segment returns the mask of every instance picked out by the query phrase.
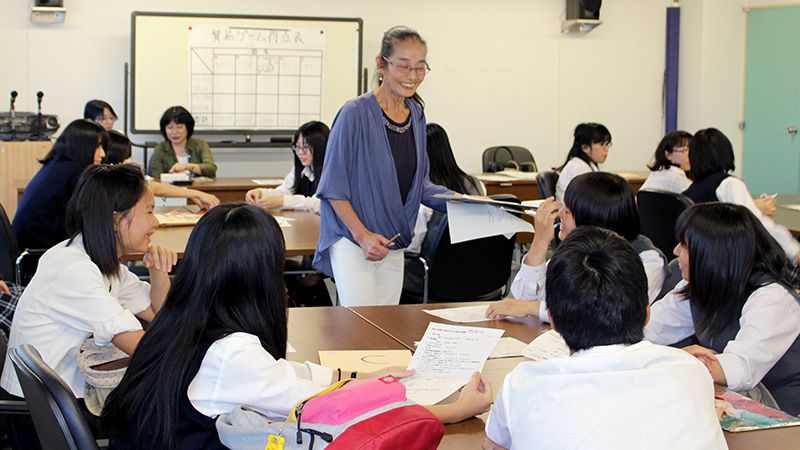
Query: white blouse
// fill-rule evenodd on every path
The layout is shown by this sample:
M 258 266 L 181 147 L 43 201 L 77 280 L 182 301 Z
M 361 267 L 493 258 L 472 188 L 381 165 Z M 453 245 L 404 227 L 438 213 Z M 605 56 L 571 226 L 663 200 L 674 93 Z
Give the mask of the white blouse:
M 678 167 L 672 166 L 671 167 L 651 172 L 643 184 L 641 188 L 646 189 L 663 190 L 681 194 L 691 185 L 692 181 L 687 177 L 685 172 Z
M 330 386 L 333 374 L 333 369 L 306 362 L 302 364 L 274 358 L 262 347 L 258 338 L 251 334 L 239 332 L 225 337 L 213 343 L 207 352 L 197 374 L 190 384 L 188 390 L 188 397 L 195 409 L 209 417 L 231 412 L 236 405 L 244 404 L 276 420 L 285 420 L 294 404 Z
M 267 196 L 283 196 L 284 203 L 281 209 L 288 210 L 306 210 L 314 213 L 320 215 L 320 201 L 316 195 L 309 197 L 299 194 L 294 194 L 295 182 L 294 170 L 292 169 L 286 176 L 282 184 L 276 188 L 272 189 L 259 189 L 263 198 Z M 316 179 L 312 167 L 306 166 L 300 174 L 312 182 Z
M 557 181 L 555 199 L 558 201 L 563 203 L 565 191 L 572 179 L 579 175 L 590 172 L 599 170 L 598 166 L 593 163 L 590 164 L 578 157 L 572 157 L 561 171 L 561 172 Z

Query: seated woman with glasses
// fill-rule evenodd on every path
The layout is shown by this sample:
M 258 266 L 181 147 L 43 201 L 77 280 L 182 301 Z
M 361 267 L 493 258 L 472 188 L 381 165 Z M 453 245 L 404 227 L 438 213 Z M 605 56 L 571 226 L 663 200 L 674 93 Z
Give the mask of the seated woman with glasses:
M 575 128 L 573 145 L 568 154 L 565 163 L 556 170 L 560 173 L 556 186 L 555 199 L 560 202 L 564 202 L 564 195 L 567 187 L 573 178 L 582 174 L 599 170 L 598 165 L 605 162 L 611 145 L 611 135 L 609 131 L 604 125 L 596 123 L 581 123 Z
M 679 130 L 675 130 L 666 134 L 657 147 L 654 156 L 654 163 L 648 167 L 651 171 L 641 189 L 649 189 L 664 190 L 676 193 L 683 193 L 693 182 L 685 175 L 690 169 L 690 165 L 688 152 L 689 148 L 689 142 L 692 137 L 690 133 Z
M 118 118 L 111 105 L 104 101 L 95 99 L 86 103 L 84 111 L 84 119 L 90 120 L 95 122 L 102 126 L 105 130 L 109 131 L 113 129 L 114 125 Z
M 190 112 L 181 106 L 172 106 L 165 111 L 160 121 L 160 131 L 166 141 L 157 145 L 150 160 L 148 174 L 153 177 L 158 177 L 163 173 L 175 173 L 186 172 L 193 176 L 215 177 L 217 168 L 210 149 L 206 141 L 192 137 L 195 125 L 195 121 Z
M 326 124 L 316 121 L 312 121 L 304 124 L 298 128 L 294 135 L 292 146 L 294 153 L 294 167 L 286 176 L 282 184 L 274 189 L 263 189 L 259 188 L 250 190 L 246 193 L 246 201 L 266 209 L 307 210 L 316 214 L 320 214 L 320 200 L 315 196 L 325 156 L 325 151 L 330 131 Z

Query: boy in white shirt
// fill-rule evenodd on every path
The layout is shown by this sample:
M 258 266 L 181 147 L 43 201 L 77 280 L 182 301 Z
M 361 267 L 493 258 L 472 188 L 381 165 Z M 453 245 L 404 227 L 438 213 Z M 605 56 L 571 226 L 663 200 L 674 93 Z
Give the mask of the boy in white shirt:
M 523 362 L 506 377 L 487 422 L 484 449 L 548 448 L 683 449 L 727 449 L 715 412 L 713 382 L 706 368 L 695 358 L 682 350 L 656 345 L 644 340 L 643 329 L 649 317 L 647 281 L 641 259 L 627 241 L 611 231 L 594 227 L 581 227 L 569 235 L 556 252 L 548 266 L 546 287 L 548 312 L 552 325 L 562 336 L 571 350 L 571 356 L 539 362 Z

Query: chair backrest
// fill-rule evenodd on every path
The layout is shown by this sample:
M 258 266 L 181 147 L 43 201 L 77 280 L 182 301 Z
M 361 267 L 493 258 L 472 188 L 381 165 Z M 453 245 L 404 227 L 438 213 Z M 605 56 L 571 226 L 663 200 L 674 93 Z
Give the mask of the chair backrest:
M 675 226 L 677 219 L 684 210 L 695 203 L 692 200 L 681 194 L 662 190 L 640 189 L 637 194 L 637 201 L 642 227 L 642 234 L 650 238 L 654 245 L 660 249 L 665 255 L 672 255 L 674 249 L 678 242 L 675 236 Z
M 536 177 L 537 185 L 541 198 L 544 199 L 555 196 L 556 187 L 559 176 L 558 172 L 552 171 L 546 171 L 544 172 L 539 172 Z
M 509 281 L 516 236 L 509 239 L 502 235 L 489 237 L 453 244 L 450 240 L 447 214 L 435 211 L 429 223 L 428 232 L 431 236 L 429 252 L 429 274 L 428 299 L 435 301 L 480 301 L 493 300 L 501 298 Z M 520 202 L 515 196 L 506 195 L 501 198 L 491 197 L 498 200 Z
M 36 349 L 28 344 L 23 344 L 11 350 L 10 358 L 13 364 L 31 414 L 42 448 L 58 450 L 71 450 L 98 449 L 97 444 L 84 418 L 73 393 L 63 380 L 45 363 Z
M 482 161 L 483 172 L 496 172 L 501 171 L 506 167 L 511 159 L 518 164 L 521 171 L 535 172 L 538 170 L 533 156 L 529 150 L 523 147 L 515 146 L 497 146 L 488 148 L 483 152 Z
M 17 239 L 13 231 L 11 224 L 3 206 L 0 203 L 0 275 L 7 281 L 15 281 L 15 276 L 16 270 L 15 266 L 16 260 L 20 253 Z

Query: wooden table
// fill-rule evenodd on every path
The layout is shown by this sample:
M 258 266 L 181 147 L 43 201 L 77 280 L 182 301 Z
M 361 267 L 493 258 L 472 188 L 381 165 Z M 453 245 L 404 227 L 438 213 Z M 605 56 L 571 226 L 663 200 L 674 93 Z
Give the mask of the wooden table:
M 536 179 L 526 180 L 492 181 L 481 180 L 487 188 L 487 195 L 504 194 L 512 194 L 518 197 L 521 201 L 541 199 L 537 184 Z M 636 194 L 646 179 L 650 172 L 648 171 L 633 171 L 631 172 L 615 172 L 628 180 Z M 482 174 L 474 174 L 478 177 L 485 176 L 492 176 L 497 174 L 486 173 Z
M 209 181 L 201 181 L 195 180 L 192 185 L 187 187 L 209 193 L 215 195 L 223 203 L 239 201 L 244 201 L 246 192 L 255 188 L 274 188 L 280 184 L 266 185 L 259 185 L 253 182 L 254 177 L 219 177 Z
M 320 228 L 320 218 L 316 214 L 306 211 L 280 211 L 276 210 L 270 212 L 276 216 L 282 216 L 290 219 L 291 227 L 281 227 L 286 245 L 286 256 L 314 255 L 318 240 Z M 169 226 L 167 227 L 158 227 L 151 239 L 153 244 L 161 244 L 176 251 L 181 259 L 194 226 Z M 142 258 L 144 254 L 128 254 L 124 259 L 131 260 L 137 260 Z
M 792 210 L 780 207 L 780 205 L 800 205 L 800 194 L 780 194 L 774 199 L 778 207 L 774 213 L 773 218 L 777 224 L 787 227 L 793 235 L 800 236 L 800 211 Z
M 361 318 L 347 308 L 339 306 L 315 307 L 289 308 L 288 341 L 297 352 L 287 354 L 287 359 L 299 362 L 309 361 L 319 363 L 318 350 L 398 350 L 406 348 L 395 340 L 378 329 L 368 324 Z

